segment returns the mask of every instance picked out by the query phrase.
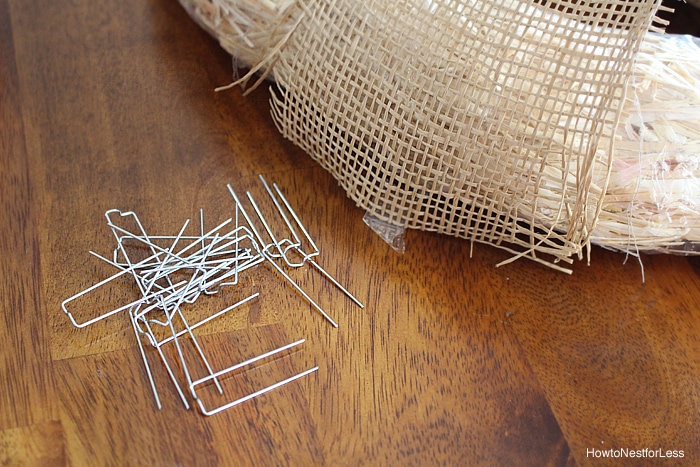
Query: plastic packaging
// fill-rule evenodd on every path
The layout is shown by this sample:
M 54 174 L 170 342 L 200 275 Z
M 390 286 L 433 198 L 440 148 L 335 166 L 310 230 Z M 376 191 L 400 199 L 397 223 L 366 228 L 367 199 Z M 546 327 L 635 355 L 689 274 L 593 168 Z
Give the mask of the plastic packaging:
M 367 212 L 363 217 L 363 222 L 368 226 L 388 244 L 396 251 L 403 254 L 405 251 L 405 245 L 404 238 L 405 228 L 400 226 L 395 225 L 382 220 L 374 216 Z

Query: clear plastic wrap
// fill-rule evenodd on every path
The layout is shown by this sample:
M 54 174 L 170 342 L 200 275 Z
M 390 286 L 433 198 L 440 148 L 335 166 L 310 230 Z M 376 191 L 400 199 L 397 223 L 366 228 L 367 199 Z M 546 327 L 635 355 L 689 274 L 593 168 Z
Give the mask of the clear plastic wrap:
M 367 212 L 363 217 L 363 222 L 374 232 L 397 252 L 401 253 L 405 253 L 405 244 L 404 240 L 405 228 L 400 226 L 395 225 L 380 219 Z

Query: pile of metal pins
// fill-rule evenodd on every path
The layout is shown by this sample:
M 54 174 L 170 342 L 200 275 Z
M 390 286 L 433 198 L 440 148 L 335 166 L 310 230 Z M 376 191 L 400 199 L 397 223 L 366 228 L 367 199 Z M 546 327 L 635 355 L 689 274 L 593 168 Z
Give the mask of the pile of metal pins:
M 255 363 L 290 350 L 303 343 L 304 338 L 217 371 L 213 370 L 201 344 L 194 333 L 195 329 L 257 298 L 260 293 L 254 293 L 223 309 L 193 323 L 189 322 L 182 310 L 183 304 L 193 304 L 200 296 L 216 294 L 224 287 L 239 285 L 239 275 L 260 264 L 268 265 L 334 327 L 339 325 L 285 271 L 310 265 L 362 308 L 362 303 L 349 292 L 314 260 L 320 251 L 276 183 L 271 188 L 261 175 L 261 181 L 275 208 L 281 222 L 270 224 L 249 191 L 246 196 L 262 229 L 257 229 L 250 214 L 229 184 L 228 189 L 235 203 L 235 215 L 207 232 L 204 231 L 204 215 L 200 210 L 200 235 L 183 235 L 190 221 L 185 222 L 176 236 L 149 236 L 135 213 L 110 210 L 105 213 L 108 225 L 117 241 L 111 260 L 91 251 L 93 255 L 116 268 L 120 271 L 65 300 L 61 307 L 74 326 L 81 328 L 122 312 L 129 316 L 158 408 L 162 406 L 147 357 L 146 341 L 157 353 L 186 408 L 190 409 L 190 402 L 175 374 L 177 368 L 181 368 L 189 395 L 203 415 L 213 415 L 316 371 L 318 366 L 311 368 L 241 397 L 208 408 L 196 390 L 215 385 L 220 395 L 225 394 L 219 380 L 245 367 L 252 367 Z M 131 276 L 140 292 L 140 298 L 127 304 L 80 322 L 68 308 L 68 304 L 123 276 Z M 205 376 L 197 378 L 190 369 L 183 353 L 184 339 L 190 342 L 206 372 Z M 146 250 L 147 258 L 135 260 L 126 245 L 134 243 Z M 163 350 L 163 346 L 172 342 L 175 346 L 178 363 L 172 365 Z M 131 221 L 136 228 L 133 232 L 117 224 L 114 219 Z

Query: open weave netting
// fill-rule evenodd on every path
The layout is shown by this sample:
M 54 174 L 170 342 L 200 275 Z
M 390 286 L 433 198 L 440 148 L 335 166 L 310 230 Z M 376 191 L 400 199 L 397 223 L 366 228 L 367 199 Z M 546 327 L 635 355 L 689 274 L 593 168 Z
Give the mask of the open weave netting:
M 281 133 L 306 151 L 338 180 L 349 196 L 373 218 L 393 226 L 433 231 L 495 245 L 513 253 L 512 260 L 522 256 L 552 264 L 583 256 L 599 219 L 613 166 L 617 129 L 624 112 L 625 94 L 642 41 L 654 28 L 660 0 L 555 1 L 517 0 L 406 0 L 248 1 L 179 0 L 243 64 L 277 82 L 271 102 L 273 118 Z M 629 230 L 632 225 L 628 215 L 622 224 Z

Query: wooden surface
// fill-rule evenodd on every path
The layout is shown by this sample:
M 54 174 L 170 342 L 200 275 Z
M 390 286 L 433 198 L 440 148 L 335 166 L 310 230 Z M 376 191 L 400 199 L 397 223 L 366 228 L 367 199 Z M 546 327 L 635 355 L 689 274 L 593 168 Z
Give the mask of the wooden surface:
M 590 266 L 578 262 L 571 277 L 524 260 L 495 269 L 508 254 L 490 247 L 467 242 L 434 234 L 407 232 L 407 253 L 399 256 L 362 223 L 362 214 L 316 163 L 278 135 L 269 115 L 267 88 L 243 98 L 239 89 L 215 94 L 212 88 L 230 82 L 231 59 L 171 0 L 0 0 L 0 315 L 0 465 L 620 465 L 700 465 L 700 261 L 662 255 L 644 257 L 645 284 L 637 260 L 594 247 Z M 243 285 L 262 293 L 261 300 L 213 323 L 201 338 L 220 367 L 304 337 L 303 350 L 268 367 L 260 379 L 318 364 L 318 372 L 211 418 L 184 409 L 161 366 L 153 365 L 164 409 L 157 411 L 127 316 L 117 316 L 80 330 L 73 327 L 61 310 L 61 301 L 114 272 L 87 253 L 91 249 L 107 255 L 113 245 L 103 215 L 108 208 L 134 210 L 153 233 L 174 233 L 203 207 L 208 224 L 232 215 L 233 205 L 225 187 L 259 190 L 258 173 L 282 186 L 322 250 L 319 262 L 367 305 L 361 310 L 313 273 L 296 276 L 340 324 L 335 330 L 266 268 L 256 269 Z M 589 448 L 684 450 L 684 458 L 607 461 L 586 456 Z M 124 283 L 80 305 L 86 316 L 134 297 L 134 289 Z M 228 304 L 245 292 L 232 289 L 214 299 Z

